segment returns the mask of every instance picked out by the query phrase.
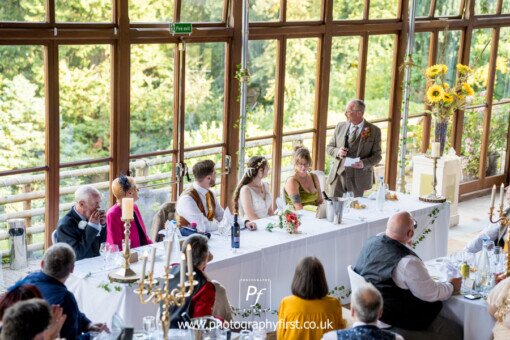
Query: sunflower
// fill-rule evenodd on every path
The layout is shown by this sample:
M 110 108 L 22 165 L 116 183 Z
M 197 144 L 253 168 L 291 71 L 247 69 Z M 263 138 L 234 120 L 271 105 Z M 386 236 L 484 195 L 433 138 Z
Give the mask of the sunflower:
M 434 78 L 441 74 L 442 70 L 442 65 L 434 65 L 426 69 L 426 76 L 429 78 Z
M 452 94 L 445 92 L 443 94 L 443 98 L 442 98 L 444 102 L 444 103 L 449 104 L 451 104 L 452 103 L 454 98 Z
M 450 87 L 448 83 L 444 82 L 443 81 L 442 85 L 445 90 L 449 89 Z
M 464 65 L 459 63 L 459 64 L 456 65 L 457 71 L 460 73 L 458 74 L 464 75 L 472 72 L 472 71 L 469 66 Z
M 472 96 L 474 95 L 474 91 L 469 84 L 465 83 L 462 83 L 462 92 L 466 94 L 468 96 Z
M 431 103 L 435 103 L 440 101 L 443 97 L 443 95 L 445 92 L 441 85 L 434 85 L 432 86 L 430 86 L 426 93 L 427 97 L 427 98 Z
M 442 64 L 438 65 L 441 66 L 441 74 L 446 74 L 448 70 L 448 67 L 446 65 Z

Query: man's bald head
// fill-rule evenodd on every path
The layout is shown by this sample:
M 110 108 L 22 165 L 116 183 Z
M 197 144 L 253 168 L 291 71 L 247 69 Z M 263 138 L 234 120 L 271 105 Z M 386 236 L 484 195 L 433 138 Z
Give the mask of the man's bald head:
M 414 235 L 414 220 L 410 214 L 410 213 L 406 211 L 402 211 L 392 216 L 388 221 L 386 231 L 386 236 L 402 243 L 407 243 L 411 240 Z

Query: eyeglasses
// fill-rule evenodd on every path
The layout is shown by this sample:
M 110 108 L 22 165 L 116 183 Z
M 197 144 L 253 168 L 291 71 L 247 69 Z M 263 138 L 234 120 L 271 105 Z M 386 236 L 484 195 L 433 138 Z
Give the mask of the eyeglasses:
M 350 113 L 363 112 L 361 110 L 346 110 L 346 113 Z

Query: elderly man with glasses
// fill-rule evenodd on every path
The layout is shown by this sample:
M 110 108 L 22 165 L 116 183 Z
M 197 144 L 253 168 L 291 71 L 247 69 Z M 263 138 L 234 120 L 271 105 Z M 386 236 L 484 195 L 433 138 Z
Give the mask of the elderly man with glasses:
M 416 222 L 408 212 L 403 211 L 392 216 L 388 221 L 386 230 L 384 234 L 370 238 L 362 249 L 353 271 L 363 276 L 365 280 L 371 283 L 380 291 L 384 301 L 383 313 L 380 319 L 392 331 L 401 335 L 406 339 L 462 339 L 462 328 L 453 322 L 438 315 L 442 308 L 442 301 L 449 299 L 452 295 L 460 291 L 461 278 L 454 278 L 447 282 L 436 282 L 432 279 L 423 262 L 411 248 L 416 226 Z
M 347 104 L 345 113 L 347 121 L 338 123 L 335 129 L 332 137 L 327 145 L 327 152 L 334 160 L 328 177 L 329 191 L 330 196 L 336 197 L 340 197 L 346 192 L 353 192 L 355 197 L 359 197 L 363 196 L 364 191 L 370 189 L 374 183 L 374 174 L 373 167 L 377 165 L 381 160 L 381 132 L 378 127 L 368 122 L 364 118 L 365 105 L 362 100 L 352 100 Z M 350 166 L 345 166 L 346 158 L 360 159 Z

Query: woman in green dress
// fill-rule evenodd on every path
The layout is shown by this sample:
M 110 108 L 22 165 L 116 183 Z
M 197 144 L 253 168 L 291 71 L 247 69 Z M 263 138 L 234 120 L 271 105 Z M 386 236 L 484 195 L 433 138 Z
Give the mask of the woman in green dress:
M 309 172 L 312 161 L 309 150 L 304 147 L 299 147 L 295 149 L 293 160 L 295 173 L 295 174 L 288 178 L 285 185 L 285 199 L 287 204 L 292 204 L 296 210 L 301 210 L 306 205 L 319 205 L 323 202 L 323 198 L 320 189 L 319 179 L 316 175 Z

